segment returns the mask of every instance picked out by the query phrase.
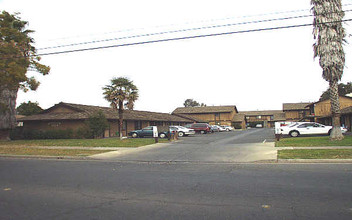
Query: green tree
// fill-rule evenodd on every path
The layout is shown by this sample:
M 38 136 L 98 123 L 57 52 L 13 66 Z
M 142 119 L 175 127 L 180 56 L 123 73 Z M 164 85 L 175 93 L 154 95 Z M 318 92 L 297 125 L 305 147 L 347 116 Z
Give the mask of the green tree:
M 347 84 L 341 83 L 338 84 L 338 93 L 340 96 L 344 96 L 350 93 L 352 93 L 352 82 L 348 82 Z M 323 92 L 323 93 L 320 97 L 319 101 L 321 101 L 328 100 L 329 98 L 329 87 L 327 90 Z
M 342 134 L 340 126 L 340 107 L 338 89 L 338 83 L 342 77 L 345 64 L 345 55 L 343 47 L 344 38 L 346 37 L 345 31 L 342 25 L 342 20 L 344 16 L 344 12 L 342 10 L 341 0 L 311 0 L 312 10 L 314 17 L 313 26 L 314 24 L 313 34 L 316 41 L 313 46 L 314 52 L 314 57 L 319 57 L 319 63 L 323 71 L 323 78 L 329 82 L 329 92 L 333 125 L 332 131 L 330 135 L 330 140 L 341 140 L 345 137 Z
M 43 110 L 39 105 L 37 102 L 33 102 L 29 101 L 26 103 L 24 102 L 19 105 L 16 110 L 17 110 L 17 114 L 21 115 L 25 115 L 27 116 L 35 114 L 37 114 Z
M 183 107 L 200 107 L 198 106 L 203 107 L 204 107 L 207 105 L 203 103 L 200 104 L 196 101 L 192 99 L 186 99 L 183 105 L 185 106 Z
M 133 110 L 134 106 L 134 102 L 138 99 L 139 96 L 137 87 L 133 84 L 133 81 L 132 81 L 127 78 L 121 77 L 117 77 L 119 78 L 113 78 L 111 81 L 111 85 L 107 85 L 103 87 L 104 93 L 104 98 L 108 101 L 109 101 L 111 105 L 113 108 L 118 110 L 119 122 L 119 134 L 121 139 L 122 139 L 123 117 L 124 105 L 128 109 Z
M 87 121 L 87 123 L 91 132 L 94 137 L 95 138 L 102 137 L 105 131 L 108 127 L 108 122 L 103 112 L 101 110 L 92 114 Z
M 27 23 L 29 22 L 20 20 L 19 14 L 10 14 L 4 10 L 0 15 L 0 94 L 0 139 L 9 139 L 9 131 L 14 128 L 16 124 L 16 102 L 18 90 L 21 89 L 24 91 L 35 90 L 39 87 L 39 82 L 33 77 L 29 77 L 26 75 L 29 67 L 44 75 L 49 74 L 50 68 L 46 66 L 39 63 L 40 59 L 33 44 L 35 40 L 29 36 L 34 31 L 26 29 Z

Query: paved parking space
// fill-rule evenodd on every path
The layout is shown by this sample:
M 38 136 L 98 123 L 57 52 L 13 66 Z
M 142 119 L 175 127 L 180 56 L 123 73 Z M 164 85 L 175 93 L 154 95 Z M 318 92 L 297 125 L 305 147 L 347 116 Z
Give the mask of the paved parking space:
M 253 129 L 249 130 L 229 132 L 224 132 L 208 134 L 199 134 L 187 137 L 182 137 L 179 141 L 170 143 L 153 145 L 122 152 L 113 152 L 93 158 L 100 159 L 104 159 L 118 161 L 141 161 L 145 162 L 149 161 L 154 162 L 203 162 L 212 163 L 220 162 L 224 163 L 241 162 L 271 161 L 276 160 L 277 155 L 277 151 L 274 147 L 274 135 L 272 129 Z

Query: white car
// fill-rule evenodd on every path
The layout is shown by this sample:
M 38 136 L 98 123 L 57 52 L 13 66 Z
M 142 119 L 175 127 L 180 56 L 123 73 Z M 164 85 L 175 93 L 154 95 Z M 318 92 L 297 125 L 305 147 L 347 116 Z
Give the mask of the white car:
M 195 134 L 195 130 L 193 129 L 188 128 L 181 126 L 180 126 L 173 125 L 169 127 L 172 128 L 170 129 L 177 130 L 179 138 L 180 137 L 186 136 L 190 135 L 194 135 Z
M 292 137 L 296 137 L 302 135 L 312 135 L 325 134 L 330 135 L 331 129 L 332 131 L 332 126 L 323 125 L 318 123 L 312 122 L 298 122 L 288 125 L 289 126 L 284 126 L 280 128 L 282 134 L 285 135 L 289 135 Z M 346 128 L 341 127 L 342 133 L 348 132 Z
M 212 129 L 213 130 L 218 132 L 222 132 L 227 130 L 222 127 L 218 125 L 211 125 Z
M 220 126 L 226 130 L 224 131 L 232 131 L 235 129 L 233 127 L 225 125 Z

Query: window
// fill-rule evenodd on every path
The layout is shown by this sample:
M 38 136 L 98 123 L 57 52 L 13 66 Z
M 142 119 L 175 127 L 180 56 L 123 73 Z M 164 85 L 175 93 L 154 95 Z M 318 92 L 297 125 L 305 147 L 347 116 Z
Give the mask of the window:
M 142 122 L 140 121 L 135 121 L 135 130 L 140 130 L 142 127 Z
M 261 119 L 263 117 L 260 115 L 255 117 L 258 119 Z

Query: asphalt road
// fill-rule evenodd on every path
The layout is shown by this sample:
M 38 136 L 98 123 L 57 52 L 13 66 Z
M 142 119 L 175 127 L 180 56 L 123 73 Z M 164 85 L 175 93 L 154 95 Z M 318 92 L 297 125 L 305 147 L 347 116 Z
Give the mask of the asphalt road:
M 207 134 L 199 134 L 180 138 L 180 141 L 165 145 L 146 147 L 138 149 L 125 151 L 121 153 L 119 152 L 109 153 L 101 156 L 96 156 L 93 158 L 115 161 L 133 161 L 170 162 L 201 162 L 216 163 L 221 162 L 225 163 L 242 162 L 275 161 L 277 157 L 276 151 L 272 142 L 274 141 L 274 133 L 273 129 L 252 129 L 248 130 L 229 132 L 219 132 Z
M 130 153 L 108 160 L 97 161 L 20 159 L 0 158 L 0 220 L 27 219 L 139 219 L 251 219 L 311 219 L 327 220 L 336 219 L 352 219 L 352 164 L 288 164 L 266 163 L 238 163 L 228 159 L 234 156 L 233 152 L 252 152 L 244 148 L 254 148 L 265 141 L 269 142 L 273 132 L 269 129 L 255 129 L 241 132 L 200 135 L 184 138 L 179 142 L 167 146 Z M 220 154 L 222 150 L 231 155 Z
M 137 162 L 63 161 L 51 160 L 17 159 L 0 158 L 0 220 L 21 219 L 133 219 L 252 219 L 313 219 L 326 220 L 337 219 L 342 220 L 352 219 L 352 165 L 346 164 L 220 164 Z

